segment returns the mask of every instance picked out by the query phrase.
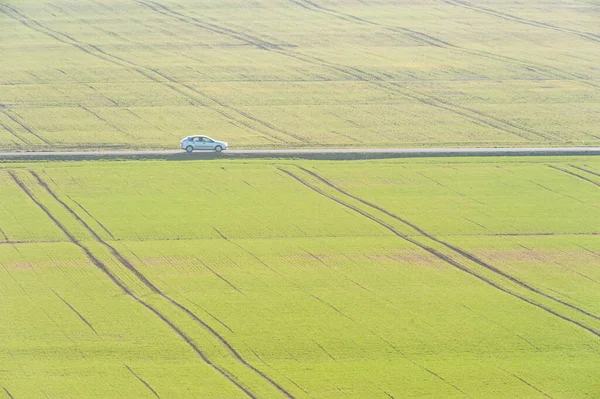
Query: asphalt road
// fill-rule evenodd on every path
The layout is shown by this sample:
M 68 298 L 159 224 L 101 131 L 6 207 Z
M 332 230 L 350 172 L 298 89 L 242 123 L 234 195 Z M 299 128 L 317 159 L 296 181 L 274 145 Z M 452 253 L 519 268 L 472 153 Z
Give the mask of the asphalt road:
M 560 148 L 409 148 L 383 149 L 379 148 L 365 149 L 288 149 L 266 150 L 228 150 L 221 153 L 215 153 L 211 151 L 196 151 L 190 154 L 182 150 L 108 151 L 80 151 L 58 152 L 0 152 L 0 161 L 5 160 L 88 160 L 111 159 L 156 159 L 179 160 L 218 159 L 279 158 L 333 159 L 371 159 L 394 158 L 488 156 L 535 156 L 596 155 L 600 155 L 600 147 L 562 147 Z

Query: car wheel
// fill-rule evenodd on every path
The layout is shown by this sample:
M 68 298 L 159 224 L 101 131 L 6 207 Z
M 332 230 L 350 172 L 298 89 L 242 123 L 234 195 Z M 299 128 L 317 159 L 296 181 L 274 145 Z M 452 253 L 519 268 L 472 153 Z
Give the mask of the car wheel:
M 191 145 L 186 147 L 186 151 L 189 153 L 192 153 L 193 149 L 193 148 Z
M 220 146 L 216 146 L 214 150 L 218 153 L 222 151 L 224 149 Z

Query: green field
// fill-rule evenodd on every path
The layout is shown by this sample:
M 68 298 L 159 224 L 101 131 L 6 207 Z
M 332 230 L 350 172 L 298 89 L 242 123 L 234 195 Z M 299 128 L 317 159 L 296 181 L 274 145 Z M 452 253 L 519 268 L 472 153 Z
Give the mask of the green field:
M 0 163 L 0 397 L 15 398 L 154 398 L 548 398 L 598 398 L 600 392 L 600 162 L 598 158 L 475 158 L 368 161 L 192 161 Z
M 234 1 L 146 0 L 59 0 L 48 2 L 29 0 L 0 0 L 0 150 L 160 148 L 175 148 L 182 137 L 192 134 L 205 134 L 229 142 L 232 148 L 466 146 L 600 146 L 600 62 L 597 3 L 582 0 L 479 3 L 460 0 L 419 1 L 289 0 Z

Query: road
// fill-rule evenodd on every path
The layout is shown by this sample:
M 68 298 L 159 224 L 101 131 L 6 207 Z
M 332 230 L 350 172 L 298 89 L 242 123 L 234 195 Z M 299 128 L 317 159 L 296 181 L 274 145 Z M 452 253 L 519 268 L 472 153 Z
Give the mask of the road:
M 497 156 L 531 156 L 552 155 L 556 156 L 575 155 L 600 155 L 600 147 L 563 147 L 559 148 L 401 148 L 383 149 L 379 148 L 363 149 L 287 149 L 265 150 L 229 150 L 219 153 L 198 151 L 189 154 L 181 150 L 111 151 L 38 152 L 0 152 L 0 161 L 5 160 L 79 160 L 112 159 L 156 159 L 179 160 L 216 159 L 279 158 L 329 159 L 371 159 L 394 158 L 429 157 Z

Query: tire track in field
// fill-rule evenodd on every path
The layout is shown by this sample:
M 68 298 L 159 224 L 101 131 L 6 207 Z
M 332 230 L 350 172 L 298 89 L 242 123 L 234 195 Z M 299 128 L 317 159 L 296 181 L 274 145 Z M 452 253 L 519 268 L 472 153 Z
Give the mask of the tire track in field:
M 337 18 L 352 22 L 380 27 L 390 31 L 402 33 L 416 40 L 436 47 L 447 48 L 467 54 L 520 66 L 535 72 L 536 70 L 557 78 L 569 77 L 576 80 L 588 79 L 586 76 L 577 74 L 554 67 L 534 63 L 529 61 L 501 55 L 480 50 L 474 50 L 465 48 L 423 33 L 406 28 L 378 23 L 346 13 L 320 6 L 315 1 L 293 0 L 289 1 L 311 11 L 323 13 L 334 16 Z M 594 88 L 599 86 L 591 82 L 581 82 Z
M 148 288 L 154 293 L 158 295 L 185 313 L 207 331 L 223 345 L 236 360 L 256 374 L 274 388 L 289 398 L 294 398 L 294 396 L 267 375 L 256 368 L 245 360 L 233 347 L 225 338 L 199 317 L 186 307 L 166 294 L 151 282 L 130 262 L 118 251 L 112 246 L 105 241 L 82 219 L 63 201 L 54 192 L 38 174 L 34 171 L 29 172 L 45 190 L 75 219 L 85 228 L 96 241 L 106 247 L 117 260 L 130 271 Z
M 333 63 L 318 57 L 305 55 L 282 48 L 272 43 L 267 42 L 254 35 L 236 31 L 211 23 L 209 24 L 197 18 L 190 17 L 172 10 L 163 5 L 147 0 L 137 0 L 135 1 L 161 14 L 209 31 L 213 33 L 221 34 L 233 39 L 242 41 L 247 44 L 316 66 L 320 66 L 330 70 L 358 80 L 366 82 L 388 91 L 410 98 L 428 106 L 440 109 L 466 119 L 474 123 L 520 137 L 525 140 L 532 141 L 531 134 L 547 141 L 553 139 L 530 128 L 519 126 L 509 121 L 488 115 L 464 106 L 458 106 L 420 92 L 403 87 L 399 84 L 384 81 L 379 77 L 358 68 Z M 411 32 L 435 41 L 437 47 L 457 47 L 448 43 L 421 33 L 408 30 L 404 28 L 397 28 Z M 364 21 L 359 18 L 343 14 L 347 20 L 356 20 L 371 24 L 380 25 L 369 21 Z
M 329 15 L 335 15 L 340 16 L 345 20 L 381 27 L 396 32 L 403 32 L 417 36 L 417 38 L 422 38 L 423 43 L 432 45 L 443 48 L 448 48 L 462 53 L 520 66 L 532 71 L 540 71 L 550 76 L 562 79 L 566 76 L 576 80 L 588 79 L 586 76 L 572 73 L 555 67 L 548 66 L 532 63 L 531 61 L 523 60 L 488 52 L 481 50 L 474 50 L 465 48 L 420 32 L 404 28 L 386 25 L 364 19 L 345 13 L 322 7 L 315 3 L 307 1 L 315 8 L 303 7 L 316 12 L 324 12 Z M 583 84 L 594 87 L 599 86 L 591 82 L 582 81 Z M 290 0 L 298 5 L 299 1 Z
M 82 322 L 86 324 L 94 333 L 96 336 L 100 336 L 99 335 L 95 329 L 89 321 L 78 311 L 68 302 L 64 299 L 56 292 L 53 290 L 51 291 L 71 310 L 80 318 Z
M 335 357 L 330 353 L 320 344 L 315 340 L 313 339 L 310 340 L 317 345 L 326 355 L 334 361 L 336 361 Z
M 393 32 L 402 34 L 418 43 L 439 47 L 454 47 L 447 42 L 417 31 L 401 27 L 394 27 L 373 22 L 347 13 L 341 12 L 328 8 L 322 6 L 313 1 L 307 0 L 288 0 L 292 3 L 308 10 L 329 15 L 341 20 L 380 27 Z
M 467 396 L 473 398 L 461 389 L 444 378 L 438 374 L 410 358 L 405 354 L 400 351 L 396 346 L 389 341 L 379 335 L 372 330 L 367 326 L 360 323 L 350 316 L 343 312 L 333 305 L 317 296 L 313 294 L 309 294 L 314 298 L 338 314 L 345 318 L 349 320 L 353 323 L 363 328 L 371 334 L 388 345 L 398 353 L 400 354 L 400 356 L 410 363 L 424 371 L 425 371 L 441 381 L 445 384 L 451 387 Z
M 515 374 L 499 366 L 494 364 L 495 367 L 500 369 L 501 370 L 517 379 L 533 389 L 542 394 L 546 397 L 553 399 L 553 397 L 547 394 L 522 378 Z
M 174 18 L 180 21 L 209 31 L 216 34 L 220 34 L 230 38 L 267 51 L 275 52 L 281 55 L 305 62 L 316 66 L 315 60 L 332 69 L 343 74 L 362 81 L 365 80 L 364 76 L 365 72 L 354 68 L 345 66 L 343 67 L 313 56 L 307 56 L 284 50 L 279 45 L 265 41 L 257 36 L 223 27 L 213 23 L 209 23 L 201 20 L 172 10 L 165 6 L 149 0 L 134 0 L 138 3 L 150 8 L 152 10 L 166 16 Z M 378 79 L 375 75 L 369 75 L 371 78 Z M 353 69 L 354 72 L 348 71 Z
M 179 81 L 150 67 L 143 66 L 104 50 L 95 45 L 83 43 L 71 36 L 53 29 L 29 17 L 10 6 L 0 3 L 0 13 L 18 21 L 29 28 L 63 43 L 74 47 L 89 55 L 123 68 L 132 70 L 157 84 L 165 86 L 190 100 L 192 105 L 208 108 L 229 120 L 236 122 L 250 130 L 261 134 L 270 142 L 286 142 L 277 135 L 283 135 L 293 138 L 301 142 L 306 142 L 307 138 L 300 136 L 277 127 L 270 123 L 262 120 L 223 102 L 185 83 Z M 188 90 L 182 90 L 180 86 Z M 40 140 L 46 141 L 39 136 Z
M 324 192 L 293 173 L 277 166 L 277 169 L 307 187 L 311 190 L 341 205 L 358 213 L 385 228 L 391 232 L 396 236 L 409 242 L 417 246 L 437 258 L 474 277 L 496 289 L 549 313 L 561 319 L 584 329 L 596 336 L 600 338 L 600 331 L 588 326 L 583 323 L 561 314 L 548 307 L 500 285 L 446 255 L 439 251 L 433 248 L 399 232 L 393 226 L 361 209 L 350 204 Z M 580 310 L 585 314 L 590 312 Z
M 336 270 L 343 278 L 349 281 L 363 290 L 370 293 L 370 294 L 374 295 L 378 298 L 383 300 L 391 304 L 394 304 L 385 298 L 381 297 L 374 292 L 365 287 L 361 284 L 355 281 L 346 275 L 338 270 Z M 335 270 L 318 256 L 307 250 L 303 248 L 299 248 L 303 251 L 313 259 L 329 269 Z
M 221 280 L 231 287 L 232 289 L 245 296 L 246 294 L 244 293 L 233 284 L 226 279 L 207 265 L 206 264 L 206 263 L 199 259 L 197 259 L 200 263 L 214 275 Z
M 0 229 L 0 234 L 3 238 L 5 243 L 11 243 L 11 242 L 8 237 L 2 229 Z
M 445 383 L 446 384 L 452 387 L 466 396 L 473 399 L 473 397 L 455 385 L 451 383 L 441 376 L 428 368 L 417 363 L 411 360 L 408 360 L 412 363 L 418 366 L 425 371 L 429 373 Z
M 435 97 L 404 87 L 397 83 L 383 81 L 380 77 L 355 67 L 336 64 L 315 56 L 307 56 L 286 49 L 262 46 L 263 40 L 251 34 L 242 33 L 222 28 L 226 30 L 210 30 L 214 33 L 220 33 L 235 39 L 242 40 L 246 43 L 313 65 L 317 65 L 342 74 L 357 80 L 367 82 L 385 90 L 391 91 L 395 94 L 399 94 L 417 101 L 425 105 L 440 109 L 452 113 L 476 123 L 520 137 L 526 140 L 531 140 L 527 137 L 530 133 L 548 141 L 552 138 L 528 128 L 519 126 L 509 121 L 491 116 L 464 106 L 460 106 L 446 102 Z M 437 40 L 437 47 L 457 47 L 448 43 L 417 32 L 409 31 L 425 36 L 430 40 Z M 168 13 L 174 13 L 179 16 L 183 15 L 162 6 Z M 353 16 L 349 16 L 356 20 L 378 25 Z M 196 18 L 186 17 L 196 21 L 201 21 Z M 203 25 L 195 25 L 203 28 Z
M 188 301 L 206 313 L 217 322 L 220 324 L 233 334 L 235 335 L 235 332 L 225 323 L 220 319 L 205 308 L 192 300 L 188 298 L 186 298 Z
M 264 50 L 269 51 L 313 65 L 319 65 L 328 67 L 330 69 L 359 80 L 364 81 L 364 72 L 350 67 L 342 67 L 338 65 L 313 56 L 307 56 L 286 50 L 276 44 L 268 42 L 256 36 L 244 32 L 240 32 L 211 23 L 206 22 L 194 17 L 187 16 L 181 13 L 174 11 L 163 5 L 147 0 L 135 0 L 136 2 L 149 8 L 154 11 L 166 16 L 174 18 L 180 21 L 206 30 L 213 33 L 222 35 L 230 38 Z M 373 78 L 378 79 L 375 75 L 369 75 Z
M 128 294 L 132 294 L 131 292 L 119 278 L 111 273 L 105 265 L 99 260 L 71 234 L 69 232 L 64 225 L 59 222 L 42 203 L 37 200 L 21 180 L 16 175 L 12 170 L 6 171 L 12 179 L 21 189 L 54 223 L 67 237 L 71 242 L 84 251 L 93 264 L 100 268 L 116 285 L 123 289 L 124 292 Z
M 7 388 L 3 387 L 3 389 L 10 399 L 15 399 L 13 395 L 9 392 Z
M 183 14 L 172 10 L 164 5 L 151 0 L 133 0 L 136 2 L 160 14 L 174 18 L 182 22 L 196 26 L 214 33 L 224 35 L 257 47 L 264 50 L 277 49 L 281 47 L 279 44 L 274 43 L 260 39 L 242 32 L 237 32 L 233 30 Z
M 78 202 L 73 199 L 68 195 L 66 195 L 67 197 L 81 209 L 93 220 L 114 240 L 116 241 L 116 239 L 110 231 L 85 208 Z
M 379 206 L 350 193 L 329 181 L 315 172 L 298 165 L 298 168 L 335 190 L 343 194 L 356 200 L 361 203 L 379 211 L 399 221 L 415 230 L 421 235 L 443 246 L 494 273 L 509 280 L 518 285 L 532 292 L 543 296 L 547 298 L 570 308 L 585 315 L 600 321 L 600 317 L 577 306 L 550 295 L 538 289 L 484 261 L 478 258 L 474 255 L 462 249 L 444 241 L 428 233 L 413 223 L 396 215 L 393 213 Z
M 186 344 L 188 344 L 205 363 L 231 382 L 249 397 L 255 399 L 257 398 L 246 388 L 240 383 L 228 372 L 224 369 L 210 361 L 206 356 L 187 334 L 178 327 L 157 309 L 137 296 L 121 279 L 110 271 L 109 267 L 93 255 L 91 251 L 73 236 L 61 222 L 42 204 L 16 175 L 13 171 L 7 171 L 13 180 L 30 199 L 41 209 L 68 238 L 71 242 L 83 251 L 91 262 L 97 267 L 116 285 L 127 295 L 154 314 L 176 333 Z
M 137 374 L 127 365 L 125 363 L 125 366 L 132 375 L 143 384 L 152 392 L 155 397 L 160 399 L 160 397 L 158 393 L 157 393 L 155 389 L 153 389 L 151 385 L 143 379 Z
M 595 207 L 595 206 L 585 202 L 580 199 L 570 195 L 554 190 L 539 183 L 533 180 L 526 178 L 521 177 L 514 172 L 508 169 L 498 166 L 497 168 L 504 171 L 524 179 L 524 180 L 554 194 L 559 196 L 563 196 L 571 199 L 584 205 Z M 580 235 L 596 235 L 598 233 L 581 233 Z M 579 235 L 578 233 L 562 233 L 565 235 Z M 515 234 L 517 235 L 528 235 L 526 234 Z M 552 234 L 545 234 L 548 235 L 554 235 Z M 506 233 L 502 235 L 507 235 Z
M 145 6 L 156 12 L 166 16 L 174 18 L 180 21 L 209 31 L 216 34 L 220 34 L 230 38 L 267 51 L 271 51 L 281 55 L 314 65 L 320 65 L 358 80 L 365 81 L 365 72 L 355 68 L 346 66 L 340 66 L 317 57 L 303 55 L 285 50 L 279 45 L 265 41 L 257 36 L 223 27 L 213 23 L 209 23 L 193 17 L 188 16 L 172 10 L 165 6 L 149 0 L 135 0 L 136 2 Z M 374 75 L 366 74 L 373 79 L 380 79 Z
M 559 167 L 552 165 L 546 165 L 551 168 L 567 174 L 588 182 L 597 186 L 600 187 L 600 183 L 594 181 L 586 177 L 579 174 Z
M 227 112 L 216 108 L 199 100 L 195 97 L 177 87 L 182 86 L 198 95 L 205 100 L 215 103 L 223 108 L 236 112 L 243 116 L 261 124 L 270 129 L 290 136 L 292 135 L 267 123 L 251 116 L 247 114 L 213 98 L 189 85 L 180 82 L 150 67 L 145 67 L 123 58 L 109 53 L 94 45 L 86 44 L 96 52 L 87 50 L 83 44 L 70 36 L 64 34 L 53 30 L 34 21 L 37 25 L 56 34 L 64 36 L 78 45 L 74 46 L 88 54 L 112 63 L 123 68 L 131 68 L 142 75 L 158 84 L 161 84 L 177 92 L 192 101 L 192 105 L 206 107 L 218 113 L 227 119 L 232 120 L 255 132 L 263 134 L 265 138 L 272 142 L 274 140 L 284 142 L 281 139 L 253 126 L 246 121 L 232 116 Z M 161 77 L 164 81 L 153 76 L 153 73 Z M 49 35 L 57 40 L 61 41 L 57 36 Z M 62 40 L 64 44 L 74 44 Z M 292 136 L 300 141 L 304 141 L 298 137 Z M 37 30 L 41 33 L 47 34 L 46 32 Z M 100 56 L 94 52 L 102 54 L 105 56 Z M 22 18 L 27 18 L 24 14 Z M 145 71 L 145 69 L 149 70 L 150 72 Z
M 1 112 L 5 115 L 15 123 L 19 125 L 19 126 L 38 139 L 48 145 L 52 145 L 52 143 L 40 136 L 31 128 L 24 123 L 20 121 L 15 117 L 11 115 L 8 111 L 2 110 L 0 112 Z M 25 143 L 30 144 L 32 144 L 24 140 L 10 129 L 6 129 L 18 138 L 25 142 Z M 2 126 L 6 128 L 4 124 Z M 0 12 L 2 11 L 0 7 Z
M 134 138 L 133 136 L 116 125 L 98 114 L 90 109 L 80 104 L 79 107 L 107 125 L 110 126 L 117 131 L 130 138 Z
M 30 145 L 31 143 L 17 134 L 14 130 L 7 125 L 1 122 L 0 121 L 0 126 L 9 133 L 17 139 L 24 143 L 25 144 Z M 23 146 L 19 143 L 15 141 L 13 141 L 18 147 L 22 147 Z
M 458 0 L 441 0 L 445 3 L 459 7 L 466 8 L 478 12 L 487 14 L 505 20 L 519 23 L 531 26 L 545 28 L 559 32 L 573 34 L 596 43 L 600 43 L 600 36 L 592 33 L 569 28 L 562 27 L 547 23 L 523 18 L 510 14 L 484 7 L 474 5 L 466 1 Z
M 520 137 L 531 142 L 530 134 L 546 140 L 552 140 L 552 138 L 542 133 L 526 127 L 519 126 L 510 121 L 486 114 L 468 107 L 453 104 L 430 95 L 403 87 L 398 83 L 391 82 L 386 84 L 399 88 L 405 96 L 412 98 L 423 104 L 438 108 L 463 117 L 476 124 L 482 125 Z
M 531 342 L 519 334 L 512 330 L 495 321 L 494 320 L 483 315 L 475 311 L 469 307 L 463 304 L 461 304 L 462 307 L 468 310 L 479 317 L 482 318 L 491 323 L 506 331 L 522 340 L 532 347 L 537 351 L 541 350 Z
M 600 173 L 598 173 L 594 171 L 581 167 L 574 165 L 568 165 L 570 166 L 581 171 L 586 172 L 593 175 L 600 177 Z

